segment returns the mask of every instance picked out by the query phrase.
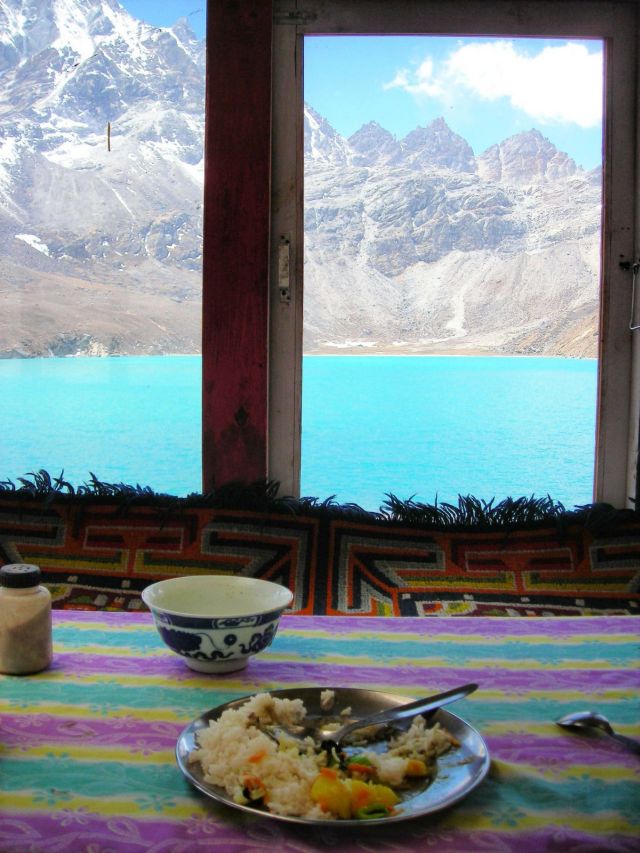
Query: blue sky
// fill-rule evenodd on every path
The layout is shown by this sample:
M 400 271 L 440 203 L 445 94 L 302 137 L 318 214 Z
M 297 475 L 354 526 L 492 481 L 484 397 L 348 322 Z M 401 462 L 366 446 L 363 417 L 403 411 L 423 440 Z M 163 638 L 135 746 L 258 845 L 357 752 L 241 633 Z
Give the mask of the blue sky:
M 206 22 L 206 0 L 120 0 L 121 5 L 135 17 L 157 26 L 169 27 L 179 19 L 184 17 L 188 18 L 191 27 L 197 36 L 204 39 Z
M 413 36 L 324 36 L 305 38 L 305 99 L 346 138 L 372 119 L 399 138 L 442 115 L 452 129 L 467 140 L 476 154 L 512 135 L 535 127 L 587 170 L 601 163 L 602 42 L 532 39 L 503 39 Z M 197 0 L 124 0 L 123 5 L 135 16 L 158 26 L 169 26 L 181 17 L 187 17 L 195 33 L 204 38 L 205 6 Z

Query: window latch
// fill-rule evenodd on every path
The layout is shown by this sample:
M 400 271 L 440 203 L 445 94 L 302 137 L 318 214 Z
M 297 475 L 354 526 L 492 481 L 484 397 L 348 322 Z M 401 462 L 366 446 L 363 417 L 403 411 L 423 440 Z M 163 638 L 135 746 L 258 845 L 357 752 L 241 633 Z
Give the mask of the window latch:
M 640 270 L 640 258 L 632 264 L 629 264 L 632 272 L 632 289 L 631 306 L 629 328 L 632 332 L 640 329 L 640 323 L 636 321 L 636 312 L 637 284 L 638 274 Z M 630 267 L 622 267 L 627 269 Z
M 281 236 L 278 247 L 278 286 L 280 302 L 288 305 L 291 301 L 290 260 L 290 239 L 286 236 Z

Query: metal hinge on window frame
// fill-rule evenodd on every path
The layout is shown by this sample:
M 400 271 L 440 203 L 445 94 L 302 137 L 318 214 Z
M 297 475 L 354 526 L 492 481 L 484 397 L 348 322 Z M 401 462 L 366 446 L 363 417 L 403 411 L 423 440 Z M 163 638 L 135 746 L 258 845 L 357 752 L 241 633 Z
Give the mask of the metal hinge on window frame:
M 291 242 L 288 235 L 281 235 L 278 246 L 278 276 L 277 283 L 279 294 L 280 302 L 284 304 L 291 304 Z

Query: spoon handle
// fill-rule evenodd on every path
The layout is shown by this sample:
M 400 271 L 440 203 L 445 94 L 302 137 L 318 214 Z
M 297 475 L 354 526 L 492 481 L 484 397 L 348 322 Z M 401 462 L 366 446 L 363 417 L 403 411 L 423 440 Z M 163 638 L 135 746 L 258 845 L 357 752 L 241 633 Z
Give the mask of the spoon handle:
M 477 689 L 478 685 L 473 682 L 460 687 L 400 706 L 384 710 L 348 724 L 332 735 L 332 740 L 337 743 L 343 739 L 346 735 L 357 729 L 365 726 L 376 725 L 415 716 L 419 714 L 434 710 L 442 706 L 463 698 Z
M 609 735 L 628 748 L 628 749 L 636 754 L 640 755 L 640 742 L 633 739 L 624 735 L 615 732 Z

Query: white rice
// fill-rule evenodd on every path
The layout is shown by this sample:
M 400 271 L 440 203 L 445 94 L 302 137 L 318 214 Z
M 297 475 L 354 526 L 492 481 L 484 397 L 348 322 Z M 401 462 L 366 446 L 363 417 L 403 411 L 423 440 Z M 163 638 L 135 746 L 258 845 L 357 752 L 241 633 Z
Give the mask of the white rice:
M 320 705 L 322 710 L 327 711 L 331 710 L 333 708 L 335 700 L 335 691 L 329 689 L 321 691 L 320 696 Z
M 199 731 L 197 737 L 199 748 L 191 754 L 190 759 L 201 763 L 205 782 L 223 788 L 230 797 L 238 802 L 243 802 L 244 777 L 257 774 L 269 793 L 268 809 L 276 814 L 323 818 L 330 817 L 311 800 L 310 789 L 322 766 L 326 765 L 326 756 L 314 754 L 312 739 L 308 754 L 300 754 L 296 746 L 284 751 L 267 735 L 255 726 L 256 721 L 262 726 L 277 724 L 290 728 L 298 726 L 307 714 L 302 700 L 277 699 L 268 694 L 257 694 L 237 710 L 231 709 L 224 711 L 217 721 L 210 721 L 209 728 Z M 264 757 L 258 762 L 250 760 L 264 751 Z
M 310 795 L 312 785 L 327 760 L 326 751 L 316 749 L 312 737 L 305 740 L 306 750 L 301 753 L 297 742 L 289 748 L 280 746 L 259 728 L 276 724 L 290 730 L 300 727 L 307 713 L 302 700 L 277 699 L 266 692 L 252 697 L 238 709 L 228 709 L 197 733 L 197 746 L 188 759 L 201 764 L 205 782 L 223 789 L 230 798 L 239 803 L 246 803 L 246 777 L 258 778 L 267 793 L 265 805 L 272 813 L 315 819 L 333 819 L 332 815 L 313 802 Z M 380 781 L 393 787 L 402 784 L 410 758 L 421 758 L 429 768 L 434 765 L 436 757 L 449 749 L 454 741 L 448 733 L 438 727 L 427 729 L 423 718 L 417 716 L 408 731 L 389 742 L 388 751 L 382 754 L 369 750 L 362 750 L 374 766 Z M 325 695 L 325 702 L 331 698 Z
M 421 715 L 414 718 L 408 731 L 389 741 L 388 748 L 383 754 L 364 749 L 361 754 L 367 757 L 376 769 L 379 780 L 393 788 L 401 785 L 406 774 L 408 760 L 417 758 L 423 761 L 432 776 L 435 770 L 437 758 L 449 750 L 457 741 L 437 724 L 427 729 L 425 720 Z

